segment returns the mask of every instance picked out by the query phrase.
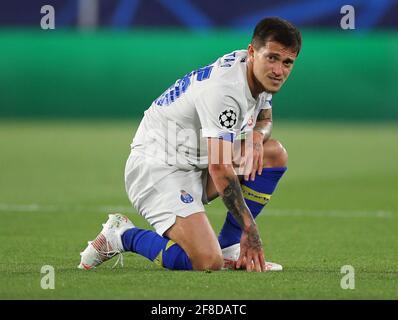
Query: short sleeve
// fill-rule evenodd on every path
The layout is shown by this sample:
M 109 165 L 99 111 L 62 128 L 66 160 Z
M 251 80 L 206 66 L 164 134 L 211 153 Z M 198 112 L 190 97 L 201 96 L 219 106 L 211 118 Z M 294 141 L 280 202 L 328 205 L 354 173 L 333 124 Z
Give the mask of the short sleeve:
M 273 95 L 269 94 L 268 95 L 263 98 L 265 99 L 262 99 L 261 104 L 259 109 L 271 109 L 272 107 L 272 96 Z
M 201 124 L 202 132 L 202 137 L 209 137 L 218 138 L 229 141 L 233 141 L 240 127 L 239 119 L 240 117 L 240 108 L 238 103 L 234 97 L 224 88 L 216 87 L 212 87 L 204 90 L 196 97 L 195 102 L 196 109 L 198 113 Z

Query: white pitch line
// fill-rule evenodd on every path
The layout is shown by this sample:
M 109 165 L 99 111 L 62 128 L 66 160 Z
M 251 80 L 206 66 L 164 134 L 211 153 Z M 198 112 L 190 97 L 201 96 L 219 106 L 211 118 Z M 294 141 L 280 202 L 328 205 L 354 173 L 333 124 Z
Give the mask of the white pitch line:
M 375 211 L 355 210 L 309 210 L 287 209 L 266 209 L 260 214 L 267 216 L 287 216 L 294 217 L 292 216 L 302 217 L 329 217 L 352 218 L 364 218 L 368 217 L 377 218 L 390 218 L 394 217 L 393 213 L 388 211 L 380 210 Z
M 262 211 L 261 216 L 288 217 L 327 217 L 350 218 L 392 218 L 395 216 L 393 212 L 381 210 L 374 211 L 358 210 L 312 210 L 290 209 L 268 209 L 266 208 Z M 63 212 L 81 210 L 86 210 L 102 212 L 132 213 L 136 211 L 130 206 L 114 206 L 110 205 L 102 206 L 90 206 L 68 205 L 52 205 L 30 204 L 14 204 L 0 203 L 0 212 L 38 212 L 61 211 Z M 225 214 L 225 210 L 218 210 L 216 214 Z
M 44 210 L 45 212 L 47 206 L 36 204 L 8 204 L 0 203 L 0 211 L 5 211 L 20 212 L 18 211 L 27 212 L 31 212 Z
M 65 204 L 57 205 L 51 204 L 53 205 L 43 205 L 35 203 L 31 204 L 16 204 L 0 203 L 0 212 L 39 212 L 60 211 L 64 212 L 65 211 L 75 211 L 86 210 L 102 212 L 106 211 L 107 212 L 135 212 L 134 208 L 125 206 L 114 206 L 110 205 L 106 206 L 101 206 L 79 205 L 69 205 Z

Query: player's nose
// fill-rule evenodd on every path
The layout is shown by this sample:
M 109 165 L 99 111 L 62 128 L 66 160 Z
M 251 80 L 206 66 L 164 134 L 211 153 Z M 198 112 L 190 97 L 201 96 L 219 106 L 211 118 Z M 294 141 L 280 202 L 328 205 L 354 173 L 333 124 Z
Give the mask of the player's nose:
M 272 71 L 274 75 L 274 76 L 278 77 L 282 76 L 283 73 L 282 68 L 280 65 L 276 65 L 278 66 L 274 66 L 272 70 Z

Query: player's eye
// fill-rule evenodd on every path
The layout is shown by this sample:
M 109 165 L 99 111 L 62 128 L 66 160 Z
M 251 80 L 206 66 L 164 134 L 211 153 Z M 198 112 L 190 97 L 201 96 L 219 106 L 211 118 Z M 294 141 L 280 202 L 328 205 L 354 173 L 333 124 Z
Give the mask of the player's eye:
M 276 57 L 274 56 L 268 56 L 267 59 L 271 62 L 275 62 L 276 61 Z

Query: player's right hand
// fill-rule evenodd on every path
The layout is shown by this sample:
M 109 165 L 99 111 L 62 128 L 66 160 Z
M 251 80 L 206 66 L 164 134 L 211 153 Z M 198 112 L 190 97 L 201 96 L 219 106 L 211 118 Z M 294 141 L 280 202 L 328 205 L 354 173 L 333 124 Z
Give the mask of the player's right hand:
M 242 267 L 246 267 L 247 272 L 255 271 L 259 272 L 266 271 L 265 258 L 261 240 L 258 233 L 257 228 L 254 226 L 247 231 L 243 231 L 242 234 L 240 244 L 240 255 L 238 260 L 236 264 L 236 268 L 239 269 Z

